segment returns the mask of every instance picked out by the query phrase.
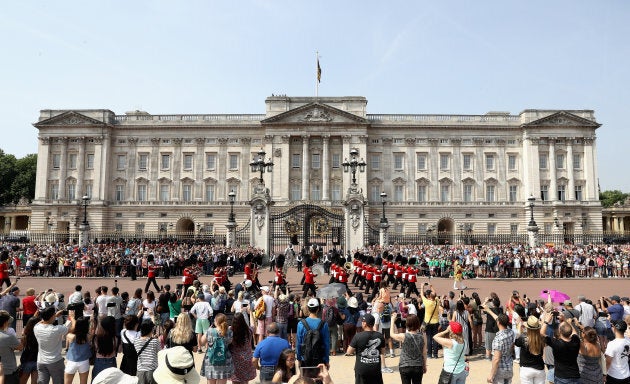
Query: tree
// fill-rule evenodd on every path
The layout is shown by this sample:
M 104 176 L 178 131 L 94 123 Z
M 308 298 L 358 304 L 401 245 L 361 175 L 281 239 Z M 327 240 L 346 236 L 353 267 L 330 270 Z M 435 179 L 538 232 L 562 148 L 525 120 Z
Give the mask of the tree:
M 17 174 L 15 176 L 10 188 L 10 193 L 14 203 L 23 198 L 25 198 L 32 202 L 35 194 L 35 188 L 37 164 L 37 155 L 31 154 L 23 158 L 17 160 L 15 166 Z
M 623 202 L 627 199 L 630 194 L 622 192 L 618 190 L 613 190 L 611 191 L 605 191 L 601 192 L 599 198 L 601 202 L 603 207 L 606 208 L 612 207 L 615 203 L 619 202 Z
M 0 148 L 0 205 L 4 205 L 19 202 L 23 197 L 32 202 L 35 192 L 35 186 L 37 163 L 37 155 L 33 154 L 28 155 L 24 158 L 18 159 L 12 154 L 7 154 Z

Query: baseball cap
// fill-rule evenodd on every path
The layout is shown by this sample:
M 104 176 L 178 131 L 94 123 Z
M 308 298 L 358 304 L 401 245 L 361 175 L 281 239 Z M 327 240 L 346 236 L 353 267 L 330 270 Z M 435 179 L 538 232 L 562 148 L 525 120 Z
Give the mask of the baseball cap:
M 10 292 L 12 293 L 19 290 L 19 287 L 15 286 L 11 288 Z
M 375 324 L 375 319 L 373 315 L 371 314 L 366 314 L 362 317 L 362 321 L 366 321 L 365 322 L 368 327 L 373 327 Z
M 611 301 L 615 301 L 620 302 L 621 300 L 619 296 L 618 295 L 614 295 L 609 298 Z
M 566 300 L 563 302 L 564 306 L 573 306 L 572 302 L 570 301 L 572 300 Z
M 318 299 L 314 298 L 312 298 L 308 300 L 307 305 L 310 308 L 314 308 L 319 307 L 320 304 Z
M 463 331 L 462 325 L 458 322 L 451 321 L 450 323 L 449 321 L 450 330 L 455 334 L 461 335 Z

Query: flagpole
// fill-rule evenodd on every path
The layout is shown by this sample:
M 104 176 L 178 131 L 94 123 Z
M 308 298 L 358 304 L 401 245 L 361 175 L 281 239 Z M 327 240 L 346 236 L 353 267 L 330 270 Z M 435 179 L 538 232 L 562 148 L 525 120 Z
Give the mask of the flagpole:
M 318 51 L 316 51 L 316 88 L 316 102 L 318 98 L 318 92 L 319 84 L 318 73 L 319 63 L 318 59 L 319 59 Z

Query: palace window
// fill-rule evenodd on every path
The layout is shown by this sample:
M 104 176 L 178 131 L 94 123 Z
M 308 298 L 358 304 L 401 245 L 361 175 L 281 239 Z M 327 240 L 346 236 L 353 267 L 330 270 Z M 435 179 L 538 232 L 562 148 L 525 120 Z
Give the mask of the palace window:
M 124 170 L 126 167 L 126 155 L 117 155 L 117 169 L 120 170 Z
M 292 168 L 300 168 L 301 166 L 301 155 L 299 154 L 292 154 Z
M 206 187 L 206 201 L 210 202 L 215 201 L 215 185 L 213 184 L 207 184 Z
M 77 165 L 77 154 L 75 153 L 70 153 L 68 156 L 68 168 L 71 169 L 76 169 Z
M 513 171 L 517 170 L 517 156 L 515 155 L 508 155 L 508 169 L 509 171 Z
M 489 202 L 494 202 L 495 200 L 495 185 L 486 185 L 486 201 Z
M 313 153 L 311 156 L 311 163 L 312 169 L 320 169 L 321 167 L 321 155 L 318 153 Z
M 76 198 L 76 183 L 74 182 L 69 182 L 67 185 L 67 199 L 70 200 L 75 200 Z
M 93 186 L 91 182 L 86 181 L 85 188 L 85 195 L 89 197 L 91 200 L 92 196 Z
M 396 202 L 402 202 L 404 199 L 404 186 L 402 185 L 395 185 L 394 188 L 394 199 L 392 199 Z
M 582 158 L 581 154 L 574 154 L 573 157 L 573 169 L 574 169 L 578 170 L 582 168 Z
M 297 183 L 293 183 L 292 185 L 291 183 L 291 191 L 290 189 L 291 195 L 291 200 L 293 201 L 297 201 L 301 200 L 301 185 Z
M 332 168 L 337 169 L 335 168 L 340 168 L 341 161 L 341 157 L 339 153 L 335 153 L 333 154 L 332 155 Z
M 193 190 L 193 186 L 190 184 L 183 184 L 182 187 L 182 200 L 186 202 L 188 202 L 192 201 Z
M 331 200 L 336 201 L 340 201 L 341 199 L 341 185 L 336 183 L 335 183 L 331 185 Z
M 539 168 L 542 169 L 548 169 L 548 155 L 545 153 L 540 153 L 539 156 Z
M 125 197 L 124 196 L 124 185 L 122 184 L 117 184 L 115 187 L 115 196 L 114 200 L 119 202 L 124 201 Z
M 381 200 L 380 196 L 381 190 L 381 186 L 379 185 L 371 185 L 370 188 L 370 200 L 373 202 L 380 202 Z
M 370 166 L 372 170 L 379 170 L 381 161 L 379 160 L 381 159 L 380 155 L 376 154 L 372 154 L 371 156 L 370 154 Z
M 563 154 L 557 154 L 556 157 L 556 168 L 559 169 L 565 169 L 565 155 Z
M 485 161 L 486 159 L 486 171 L 494 171 L 495 169 L 495 159 L 493 154 L 486 154 Z
M 584 200 L 583 199 L 583 189 L 582 185 L 576 185 L 575 188 L 575 200 L 580 201 Z
M 417 170 L 419 171 L 423 171 L 427 169 L 427 154 L 425 153 L 421 153 L 417 154 Z
M 394 170 L 403 170 L 404 164 L 404 154 L 399 153 L 395 153 L 397 154 L 394 154 Z
M 417 198 L 419 202 L 426 202 L 427 200 L 427 186 L 425 185 L 419 185 L 418 188 L 418 196 Z
M 541 200 L 544 201 L 548 201 L 549 199 L 549 185 L 541 185 Z
M 557 192 L 558 200 L 561 201 L 565 201 L 566 199 L 566 192 L 565 194 L 566 186 L 564 185 L 558 185 L 557 188 Z
M 212 153 L 208 153 L 207 155 L 206 153 L 206 169 L 209 170 L 215 170 L 216 168 L 216 154 Z
M 472 169 L 472 154 L 463 154 L 463 170 L 466 171 L 471 171 Z
M 146 201 L 147 199 L 147 185 L 145 184 L 139 184 L 137 187 L 137 200 L 140 201 Z
M 60 167 L 61 159 L 61 155 L 59 154 L 53 154 L 52 157 L 52 168 L 55 169 L 59 169 Z
M 161 157 L 161 170 L 166 170 L 170 169 L 170 155 L 168 154 L 162 154 Z
M 441 185 L 440 192 L 440 196 L 441 202 L 449 202 L 450 200 L 450 185 Z
M 440 154 L 440 170 L 448 170 L 449 168 L 449 164 L 450 156 L 447 154 Z
M 138 157 L 138 169 L 141 171 L 146 171 L 148 167 L 148 154 L 144 153 L 140 153 Z
M 193 166 L 193 155 L 191 154 L 184 154 L 183 157 L 183 169 L 187 171 L 188 171 L 192 170 Z
M 160 184 L 160 188 L 159 197 L 160 201 L 165 202 L 170 200 L 170 185 L 168 184 Z
M 316 201 L 320 201 L 321 199 L 321 189 L 319 184 L 312 183 L 311 188 L 311 200 Z
M 93 169 L 94 167 L 94 155 L 93 153 L 89 153 L 87 154 L 86 155 L 86 169 Z
M 238 154 L 229 154 L 229 170 L 238 170 L 238 166 L 239 164 L 238 162 L 239 158 Z
M 508 197 L 510 202 L 516 202 L 518 198 L 518 186 L 516 185 L 509 185 Z
M 473 185 L 471 184 L 464 184 L 463 187 L 463 198 L 464 202 L 472 202 L 473 200 Z

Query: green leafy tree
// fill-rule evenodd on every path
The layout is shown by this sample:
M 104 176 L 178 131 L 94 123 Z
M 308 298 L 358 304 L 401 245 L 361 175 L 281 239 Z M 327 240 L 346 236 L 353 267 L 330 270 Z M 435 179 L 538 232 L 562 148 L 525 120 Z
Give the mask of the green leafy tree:
M 600 193 L 600 200 L 604 208 L 608 208 L 613 206 L 616 202 L 622 202 L 626 200 L 630 194 L 622 192 L 618 190 L 613 190 L 611 191 L 604 191 Z
M 36 174 L 37 166 L 37 154 L 30 154 L 23 158 L 17 160 L 15 164 L 16 172 L 17 172 L 10 188 L 10 193 L 14 203 L 23 198 L 27 198 L 30 202 L 34 199 L 35 191 Z
M 11 194 L 11 184 L 12 184 L 16 174 L 16 169 L 15 165 L 16 161 L 15 155 L 7 154 L 2 150 L 0 148 L 0 205 L 4 205 L 13 201 Z

